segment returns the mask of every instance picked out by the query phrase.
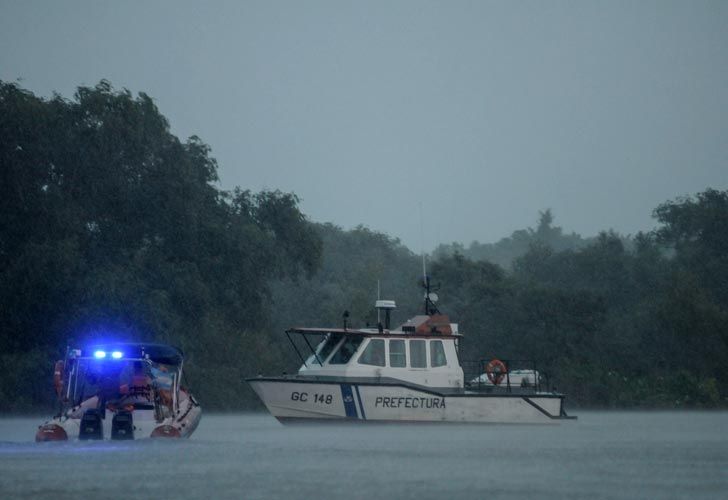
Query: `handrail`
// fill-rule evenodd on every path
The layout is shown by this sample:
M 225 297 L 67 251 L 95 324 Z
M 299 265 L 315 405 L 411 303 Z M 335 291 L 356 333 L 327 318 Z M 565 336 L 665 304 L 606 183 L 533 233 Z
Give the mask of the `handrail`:
M 300 358 L 305 366 L 307 367 L 306 361 L 295 344 L 290 336 L 288 331 L 285 331 L 286 335 L 289 341 Z
M 506 365 L 505 384 L 494 384 L 489 381 L 483 380 L 483 377 L 496 372 L 488 369 L 487 365 L 492 360 L 488 359 L 481 359 L 477 360 L 465 360 L 461 361 L 461 367 L 463 367 L 466 387 L 480 391 L 503 391 L 511 393 L 516 386 L 519 390 L 528 389 L 539 393 L 544 385 L 548 386 L 547 382 L 548 378 L 545 374 L 536 369 L 536 363 L 532 360 L 508 359 L 500 359 Z M 531 372 L 521 379 L 521 383 L 518 385 L 512 381 L 511 376 L 512 372 L 522 370 Z M 533 377 L 533 381 L 528 381 L 529 376 Z

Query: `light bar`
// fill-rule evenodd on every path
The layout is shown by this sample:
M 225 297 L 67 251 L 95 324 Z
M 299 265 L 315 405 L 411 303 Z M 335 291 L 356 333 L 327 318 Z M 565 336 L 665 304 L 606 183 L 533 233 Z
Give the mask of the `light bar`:
M 106 356 L 106 352 L 102 350 L 98 350 L 94 352 L 94 357 L 98 359 L 104 359 Z
M 123 355 L 123 353 L 119 351 L 113 351 L 111 354 L 112 358 L 117 359 L 121 359 Z

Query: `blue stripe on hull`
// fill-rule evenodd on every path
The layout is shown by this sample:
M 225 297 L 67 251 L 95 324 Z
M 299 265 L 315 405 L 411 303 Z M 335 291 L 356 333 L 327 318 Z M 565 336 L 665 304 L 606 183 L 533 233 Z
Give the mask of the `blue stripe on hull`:
M 340 386 L 346 414 L 346 418 L 358 418 L 358 415 L 354 398 L 352 391 L 351 385 L 347 384 L 341 384 Z
M 365 412 L 360 393 L 359 388 L 358 386 L 354 386 L 361 413 L 361 418 L 365 420 L 366 420 L 366 417 Z

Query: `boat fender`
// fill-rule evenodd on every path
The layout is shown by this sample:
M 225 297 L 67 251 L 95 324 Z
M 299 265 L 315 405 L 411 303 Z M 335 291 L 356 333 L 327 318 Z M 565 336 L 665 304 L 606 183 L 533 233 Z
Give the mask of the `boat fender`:
M 152 432 L 150 437 L 155 438 L 177 438 L 181 437 L 181 433 L 178 429 L 171 425 L 162 425 L 155 428 Z
M 497 359 L 492 359 L 486 366 L 486 372 L 487 376 L 491 383 L 495 385 L 499 385 L 507 373 L 507 369 L 505 365 L 501 360 Z

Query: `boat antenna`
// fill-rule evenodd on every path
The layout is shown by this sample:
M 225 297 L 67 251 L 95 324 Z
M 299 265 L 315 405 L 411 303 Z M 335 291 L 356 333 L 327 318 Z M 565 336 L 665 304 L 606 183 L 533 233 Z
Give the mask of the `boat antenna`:
M 427 277 L 426 266 L 426 257 L 424 247 L 424 235 L 423 212 L 423 204 L 420 200 L 419 205 L 420 233 L 421 246 L 422 264 L 422 276 L 423 280 L 422 284 L 425 289 L 424 304 L 424 314 L 429 316 L 429 278 Z
M 380 284 L 380 280 L 378 278 L 377 283 L 377 300 L 378 302 L 381 298 Z M 381 322 L 380 314 L 381 312 L 379 307 L 377 307 L 377 324 L 380 324 Z
M 423 206 L 421 200 L 419 203 L 420 229 L 421 249 L 422 260 L 423 278 L 423 284 L 427 282 L 426 261 L 426 256 L 424 248 L 424 240 L 423 217 Z
M 423 206 L 421 200 L 419 204 L 420 212 L 420 226 L 421 246 L 422 264 L 423 280 L 422 285 L 425 290 L 424 303 L 424 311 L 425 315 L 436 314 L 440 314 L 434 302 L 437 300 L 436 295 L 431 293 L 430 280 L 429 276 L 427 275 L 426 262 L 426 255 L 424 247 L 424 235 L 423 212 Z
M 425 290 L 424 302 L 425 310 L 425 315 L 431 315 L 440 314 L 440 312 L 435 303 L 439 300 L 438 294 L 434 292 L 439 290 L 441 285 L 439 284 L 435 287 L 431 287 L 430 276 L 425 276 L 423 287 Z
M 429 278 L 425 273 L 423 280 L 423 287 L 425 288 L 424 305 L 424 309 L 425 315 L 429 315 L 429 306 L 430 298 L 429 300 L 430 290 L 430 282 Z M 424 257 L 423 259 L 423 267 L 424 265 Z

